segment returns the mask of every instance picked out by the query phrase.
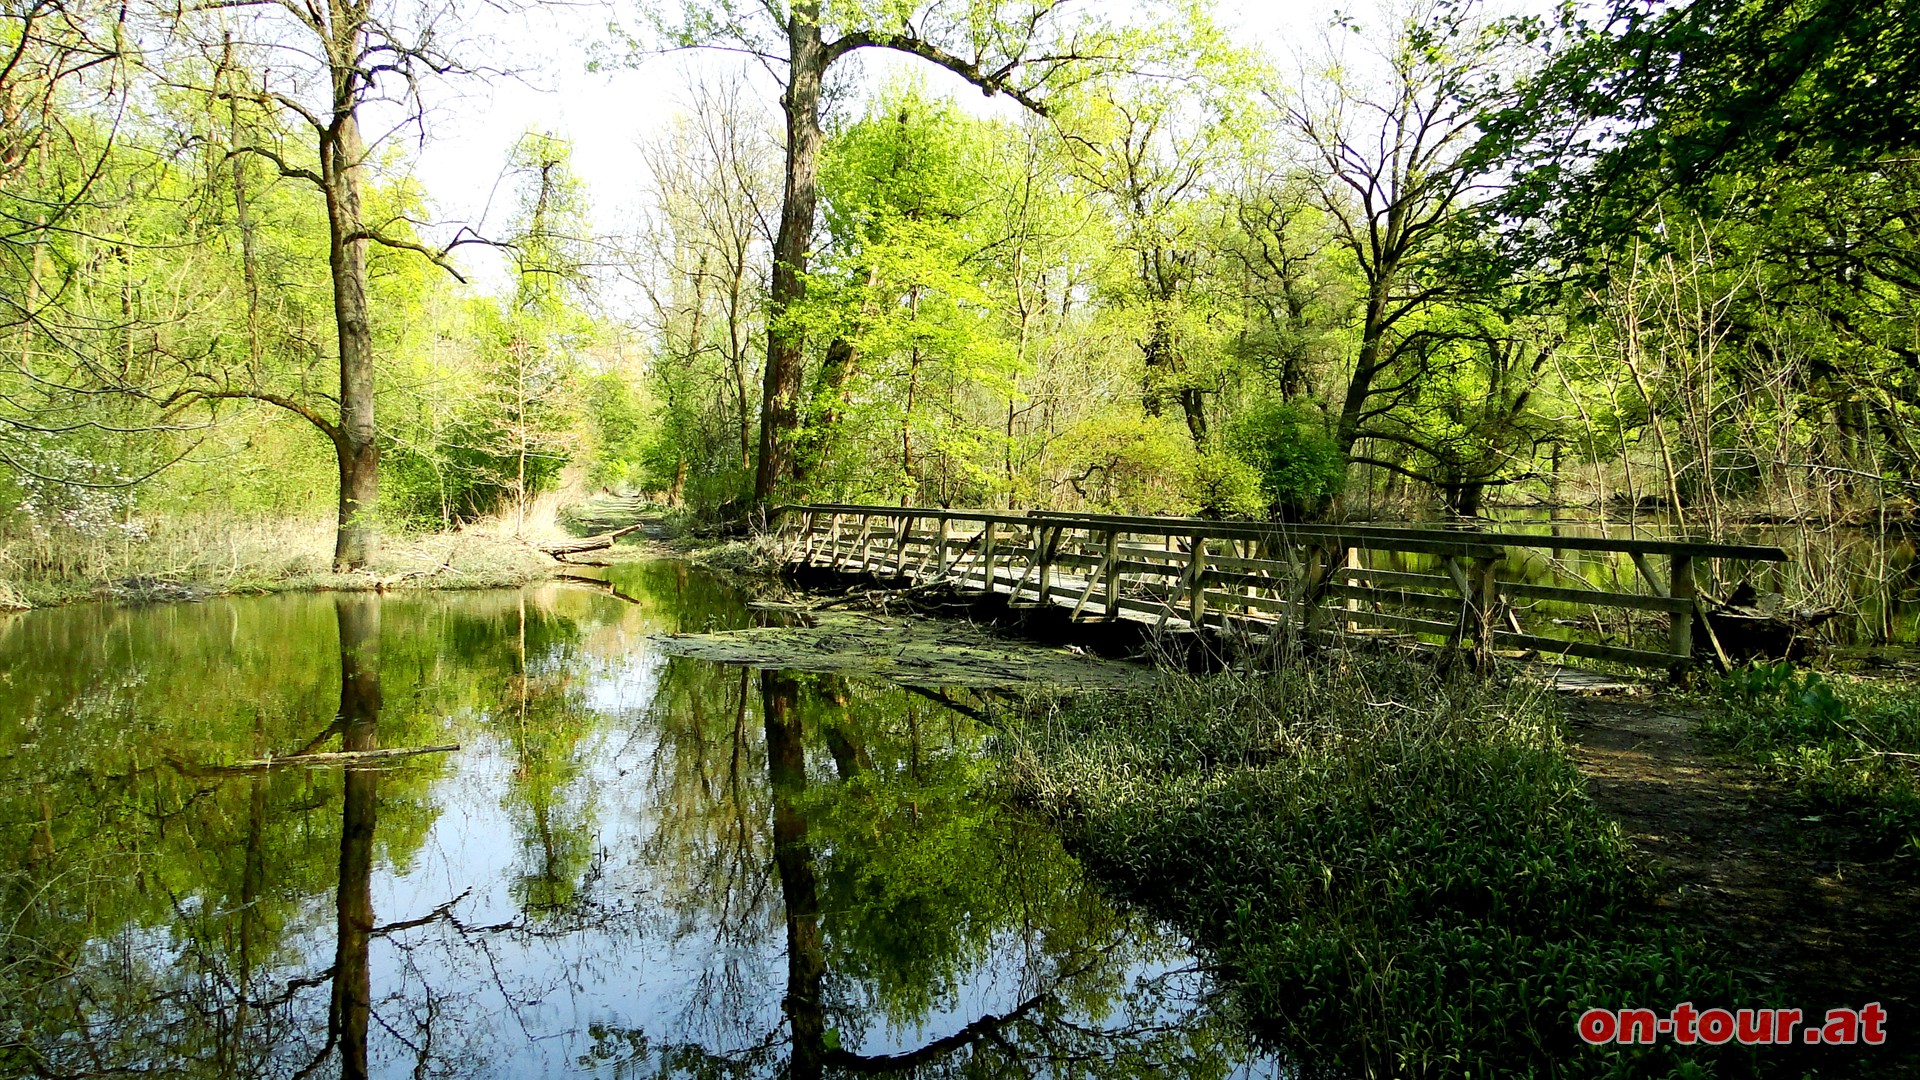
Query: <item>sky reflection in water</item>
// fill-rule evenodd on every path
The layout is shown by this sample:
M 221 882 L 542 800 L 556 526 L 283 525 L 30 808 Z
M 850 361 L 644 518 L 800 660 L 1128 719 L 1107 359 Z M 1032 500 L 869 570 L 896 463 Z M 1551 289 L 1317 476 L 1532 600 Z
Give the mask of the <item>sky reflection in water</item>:
M 1270 1074 L 1207 1004 L 1208 986 L 1174 935 L 1101 897 L 1050 833 L 991 798 L 990 728 L 900 688 L 664 659 L 643 644 L 648 633 L 744 626 L 742 598 L 685 566 L 661 562 L 616 569 L 623 600 L 562 584 L 520 592 L 262 597 L 133 609 L 83 605 L 0 621 L 0 963 L 0 1074 L 95 1074 L 124 1070 L 203 1076 L 823 1076 L 882 1071 L 909 1076 Z M 234 769 L 233 763 L 308 750 L 392 748 L 451 742 L 464 749 L 365 768 Z

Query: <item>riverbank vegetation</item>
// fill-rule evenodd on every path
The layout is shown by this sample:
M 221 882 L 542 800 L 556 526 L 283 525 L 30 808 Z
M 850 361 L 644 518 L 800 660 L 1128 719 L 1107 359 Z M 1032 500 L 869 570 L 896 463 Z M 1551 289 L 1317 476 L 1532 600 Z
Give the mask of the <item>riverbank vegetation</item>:
M 359 591 L 401 587 L 476 588 L 520 586 L 552 575 L 556 562 L 540 550 L 509 535 L 485 529 L 403 536 L 383 546 L 363 569 L 344 573 L 335 571 L 328 557 L 335 523 L 319 516 L 293 520 L 212 515 L 201 517 L 161 516 L 138 535 L 83 538 L 28 534 L 0 548 L 0 610 L 46 607 L 86 599 L 127 601 L 198 600 L 209 596 L 306 590 Z
M 1847 821 L 1875 847 L 1920 860 L 1920 697 L 1911 686 L 1795 671 L 1789 664 L 1770 664 L 1736 670 L 1718 683 L 1719 699 L 1702 724 L 1704 733 L 1738 758 L 1757 763 L 1792 787 L 1818 815 L 1834 815 Z
M 633 36 L 600 41 L 598 63 L 647 63 L 662 50 L 750 51 L 766 66 L 691 68 L 675 109 L 647 130 L 633 228 L 601 227 L 564 131 L 528 130 L 502 159 L 493 220 L 439 222 L 401 133 L 432 128 L 434 96 L 488 79 L 487 15 L 374 3 L 325 18 L 272 4 L 191 8 L 36 0 L 0 18 L 7 129 L 0 166 L 0 541 L 57 547 L 217 513 L 335 520 L 334 569 L 366 566 L 379 538 L 499 517 L 519 532 L 543 491 L 638 490 L 725 521 L 796 499 L 1248 515 L 1387 517 L 1507 503 L 1659 506 L 1678 524 L 1716 531 L 1753 518 L 1887 523 L 1911 516 L 1916 234 L 1911 95 L 1878 79 L 1920 51 L 1909 18 L 1855 19 L 1846 5 L 1816 3 L 1787 15 L 1737 0 L 1612 10 L 1604 21 L 1417 2 L 1336 20 L 1316 44 L 1250 40 L 1199 2 L 1105 9 L 1007 4 L 797 6 L 786 24 L 721 6 L 642 6 Z M 503 260 L 485 287 L 467 283 L 479 247 Z
M 1255 1030 L 1309 1076 L 1579 1075 L 1583 1076 L 1746 1075 L 1752 1062 L 1695 1047 L 1591 1048 L 1578 1043 L 1574 1023 L 1582 1008 L 1637 1002 L 1751 1000 L 1751 992 L 1704 936 L 1656 907 L 1657 881 L 1614 824 L 1590 802 L 1560 734 L 1554 704 L 1536 687 L 1446 678 L 1431 665 L 1397 658 L 1310 658 L 1275 672 L 1184 678 L 1152 691 L 1043 703 L 1019 721 L 1011 758 L 1014 791 L 1053 820 L 1098 877 L 1192 933 L 1214 956 Z

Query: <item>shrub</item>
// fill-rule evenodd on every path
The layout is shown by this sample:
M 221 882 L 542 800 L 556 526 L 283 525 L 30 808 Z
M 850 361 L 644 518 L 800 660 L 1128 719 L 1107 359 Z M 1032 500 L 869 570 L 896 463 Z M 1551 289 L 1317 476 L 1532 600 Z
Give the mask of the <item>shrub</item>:
M 1226 454 L 1215 453 L 1201 456 L 1195 471 L 1196 497 L 1202 511 L 1210 515 L 1226 518 L 1248 518 L 1265 516 L 1272 501 L 1265 491 L 1261 474 L 1240 458 Z
M 1345 462 L 1335 442 L 1309 408 L 1293 403 L 1276 402 L 1259 405 L 1241 414 L 1227 427 L 1224 443 L 1228 452 L 1255 470 L 1269 511 L 1288 517 L 1300 517 L 1319 513 L 1344 483 Z

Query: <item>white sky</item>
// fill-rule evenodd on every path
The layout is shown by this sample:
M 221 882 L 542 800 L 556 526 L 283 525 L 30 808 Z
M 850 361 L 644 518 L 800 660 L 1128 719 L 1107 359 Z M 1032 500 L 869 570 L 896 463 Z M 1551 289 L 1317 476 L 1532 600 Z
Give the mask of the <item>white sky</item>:
M 690 71 L 731 72 L 750 62 L 736 55 L 709 52 L 654 57 L 637 68 L 597 73 L 588 72 L 588 45 L 604 38 L 608 9 L 585 6 L 541 8 L 501 25 L 474 28 L 494 39 L 495 63 L 529 73 L 527 78 L 471 81 L 443 99 L 429 120 L 427 143 L 415 152 L 415 176 L 425 185 L 441 222 L 499 228 L 508 210 L 506 193 L 496 189 L 509 148 L 528 129 L 549 131 L 573 142 L 573 166 L 588 188 L 597 229 L 610 232 L 629 221 L 639 204 L 645 176 L 638 145 L 673 114 Z M 1220 0 L 1217 11 L 1220 22 L 1276 58 L 1312 44 L 1338 7 L 1314 0 Z M 910 57 L 888 57 L 868 70 L 876 84 L 890 66 L 925 71 L 934 87 L 952 84 L 960 100 L 989 110 L 993 104 L 956 78 Z M 497 257 L 480 247 L 458 249 L 457 259 L 476 274 L 482 287 L 499 285 L 503 268 Z

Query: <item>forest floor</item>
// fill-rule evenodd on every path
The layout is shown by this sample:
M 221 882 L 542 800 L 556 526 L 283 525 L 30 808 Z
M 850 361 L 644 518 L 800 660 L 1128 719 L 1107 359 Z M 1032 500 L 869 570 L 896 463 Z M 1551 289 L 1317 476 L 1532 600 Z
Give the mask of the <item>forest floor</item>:
M 1891 854 L 1832 812 L 1824 813 L 1771 776 L 1720 753 L 1697 733 L 1704 705 L 1681 699 L 1603 697 L 1574 697 L 1563 703 L 1570 749 L 1595 803 L 1620 823 L 1632 845 L 1662 866 L 1664 889 L 1658 903 L 1723 946 L 1784 1004 L 1820 1017 L 1827 1008 L 1881 1002 L 1891 1018 L 1888 1045 L 1876 1051 L 1802 1047 L 1768 1053 L 1771 1063 L 1828 1075 L 1913 1075 L 1920 1072 L 1920 1034 L 1913 1009 L 1920 1000 L 1920 881 L 1912 860 Z M 1646 1002 L 1660 1012 L 1677 1003 Z

